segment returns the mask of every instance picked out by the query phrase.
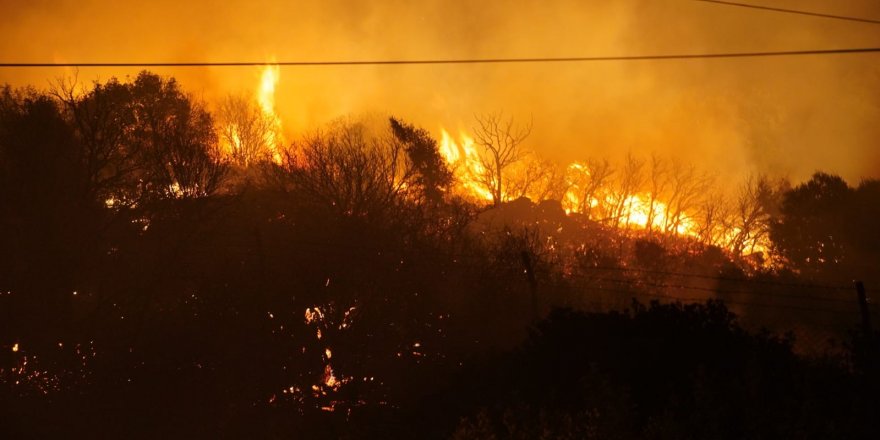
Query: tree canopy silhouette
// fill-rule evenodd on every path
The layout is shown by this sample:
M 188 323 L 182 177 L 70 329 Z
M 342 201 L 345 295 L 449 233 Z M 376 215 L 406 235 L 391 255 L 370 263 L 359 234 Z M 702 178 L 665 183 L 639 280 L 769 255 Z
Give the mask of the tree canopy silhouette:
M 880 262 L 880 232 L 876 227 L 877 207 L 880 202 L 877 180 L 866 180 L 856 188 L 851 188 L 841 177 L 821 172 L 814 174 L 809 181 L 797 186 L 784 194 L 779 215 L 771 225 L 771 237 L 775 248 L 791 267 L 809 276 L 847 282 L 853 279 L 876 279 L 870 268 Z
M 422 189 L 426 198 L 433 203 L 438 203 L 445 192 L 449 190 L 452 183 L 453 176 L 446 163 L 439 153 L 437 143 L 425 129 L 418 128 L 392 116 L 389 120 L 393 135 L 404 144 L 404 148 L 417 174 L 415 181 Z

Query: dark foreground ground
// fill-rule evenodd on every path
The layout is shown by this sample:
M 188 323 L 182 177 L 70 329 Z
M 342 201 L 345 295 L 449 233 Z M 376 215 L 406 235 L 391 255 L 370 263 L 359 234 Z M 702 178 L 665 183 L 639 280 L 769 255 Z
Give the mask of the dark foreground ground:
M 384 385 L 372 390 L 359 386 L 356 379 L 339 388 L 333 412 L 314 406 L 328 402 L 307 392 L 296 398 L 282 390 L 260 396 L 259 390 L 267 380 L 218 363 L 208 368 L 183 368 L 157 360 L 141 368 L 114 372 L 112 363 L 90 372 L 82 383 L 69 389 L 30 394 L 16 394 L 17 387 L 2 389 L 2 438 L 562 438 L 751 439 L 764 438 L 869 439 L 880 433 L 876 361 L 877 347 L 869 348 L 863 336 L 856 336 L 840 356 L 808 359 L 792 354 L 790 341 L 767 334 L 750 334 L 742 330 L 721 303 L 702 305 L 634 305 L 627 313 L 585 313 L 559 308 L 532 328 L 526 342 L 513 349 L 471 357 L 459 366 L 449 366 L 442 361 L 405 362 L 399 370 Z M 259 350 L 226 356 L 247 356 L 258 362 Z M 408 382 L 408 389 L 392 389 Z M 169 338 L 163 344 L 179 342 Z

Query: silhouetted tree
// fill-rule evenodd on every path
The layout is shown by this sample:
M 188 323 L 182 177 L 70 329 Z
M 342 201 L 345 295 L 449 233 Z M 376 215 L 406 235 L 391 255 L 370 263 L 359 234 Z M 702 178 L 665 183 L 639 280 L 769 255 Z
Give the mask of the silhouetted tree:
M 229 95 L 220 103 L 217 114 L 218 129 L 222 144 L 221 148 L 229 151 L 232 161 L 238 165 L 245 167 L 251 164 L 272 159 L 270 145 L 278 136 L 274 132 L 276 125 L 263 111 L 255 101 L 245 96 L 237 95 Z
M 873 438 L 878 429 L 873 420 L 877 410 L 867 409 L 873 397 L 867 383 L 838 371 L 797 358 L 792 352 L 790 340 L 744 331 L 730 312 L 719 302 L 689 305 L 653 303 L 647 307 L 636 303 L 627 313 L 586 313 L 563 309 L 552 311 L 547 318 L 535 325 L 523 346 L 483 367 L 467 370 L 455 392 L 457 408 L 470 408 L 458 421 L 452 439 L 514 438 L 708 438 L 725 439 L 785 437 L 796 431 L 804 438 Z
M 399 206 L 418 185 L 416 168 L 405 152 L 403 143 L 399 142 L 389 133 L 373 135 L 362 122 L 340 120 L 333 124 L 325 131 L 316 133 L 295 144 L 288 160 L 287 171 L 293 180 L 294 186 L 322 205 L 336 212 L 347 216 L 380 218 L 388 214 L 393 207 Z
M 77 200 L 82 184 L 81 178 L 83 171 L 78 156 L 79 145 L 54 100 L 50 97 L 31 90 L 13 91 L 9 86 L 0 89 L 0 178 L 3 182 L 0 186 L 1 199 L 8 210 L 3 214 L 37 218 L 53 214 L 49 212 L 40 213 L 39 209 L 54 209 Z M 39 210 L 27 213 L 32 208 Z
M 418 128 L 392 116 L 389 120 L 392 132 L 396 139 L 403 144 L 406 153 L 415 173 L 414 180 L 424 194 L 425 198 L 432 203 L 436 204 L 441 200 L 452 184 L 453 174 L 440 154 L 438 148 L 437 143 L 425 129 Z
M 87 258 L 86 245 L 93 236 L 93 227 L 97 213 L 90 204 L 82 202 L 83 185 L 87 171 L 82 165 L 79 155 L 81 147 L 54 99 L 47 95 L 30 90 L 14 91 L 6 87 L 0 90 L 0 289 L 15 290 L 19 295 L 14 298 L 17 312 L 0 320 L 7 321 L 0 328 L 13 329 L 21 335 L 41 338 L 69 322 L 69 291 L 64 290 L 79 277 L 79 269 Z
M 611 207 L 610 224 L 614 226 L 619 226 L 628 227 L 631 219 L 634 202 L 632 198 L 641 190 L 644 183 L 644 161 L 635 157 L 631 154 L 627 154 L 618 176 L 618 180 L 617 185 L 613 193 L 613 206 Z
M 506 172 L 511 165 L 522 159 L 525 153 L 521 146 L 522 142 L 529 136 L 532 128 L 531 122 L 525 125 L 517 126 L 512 118 L 505 119 L 501 113 L 492 113 L 492 114 L 476 116 L 477 125 L 474 129 L 474 137 L 476 144 L 482 149 L 479 153 L 479 159 L 482 169 L 477 178 L 480 185 L 488 191 L 492 197 L 493 204 L 497 206 L 502 202 L 507 190 L 508 185 Z
M 649 233 L 653 231 L 657 216 L 660 214 L 658 202 L 665 197 L 667 186 L 669 182 L 668 167 L 665 161 L 657 155 L 653 154 L 650 159 L 648 176 L 649 188 L 649 204 L 646 219 L 647 228 Z M 669 215 L 668 206 L 665 214 Z
M 855 188 L 854 199 L 851 205 L 851 213 L 849 218 L 854 223 L 851 229 L 857 237 L 858 251 L 857 258 L 861 259 L 858 265 L 861 272 L 865 272 L 872 266 L 880 262 L 880 229 L 876 228 L 877 222 L 880 217 L 880 179 L 865 179 Z
M 583 162 L 575 164 L 569 167 L 567 178 L 576 197 L 575 210 L 576 211 L 590 217 L 593 206 L 593 200 L 597 200 L 600 204 L 604 202 L 605 197 L 601 193 L 607 190 L 609 180 L 615 171 L 607 159 L 589 159 Z
M 750 175 L 741 186 L 733 207 L 728 227 L 732 237 L 729 246 L 735 255 L 740 255 L 746 252 L 755 252 L 756 248 L 765 244 L 769 235 L 770 217 L 778 198 L 779 191 L 774 187 L 768 177 L 763 175 Z
M 711 246 L 721 246 L 725 245 L 725 237 L 729 231 L 726 226 L 730 215 L 730 204 L 722 192 L 716 190 L 708 190 L 700 202 L 696 212 L 696 221 L 699 227 L 697 232 L 702 243 Z
M 709 186 L 710 180 L 707 176 L 699 174 L 693 165 L 686 166 L 678 162 L 673 162 L 669 172 L 669 185 L 668 196 L 666 201 L 667 209 L 664 226 L 666 233 L 675 233 L 689 212 L 696 209 L 700 198 Z
M 86 173 L 83 196 L 85 200 L 102 204 L 109 203 L 116 207 L 135 205 L 139 199 L 138 188 L 138 169 L 143 166 L 134 133 L 135 115 L 130 85 L 121 83 L 115 77 L 103 84 L 95 82 L 91 89 L 81 96 L 76 92 L 77 84 L 71 81 L 62 80 L 53 89 L 52 93 L 62 104 L 65 114 L 79 141 L 81 148 L 77 162 L 81 163 Z
M 174 78 L 164 79 L 148 72 L 142 72 L 131 85 L 131 96 L 135 119 L 133 136 L 145 165 L 143 179 L 146 183 L 142 188 L 148 193 L 167 198 L 189 198 L 210 195 L 218 189 L 227 167 L 219 153 L 213 119 L 204 106 L 183 93 Z
M 566 190 L 566 185 L 564 171 L 556 164 L 550 161 L 542 159 L 533 154 L 526 154 L 520 162 L 511 167 L 511 175 L 508 179 L 508 197 L 512 200 L 522 197 L 527 197 L 536 201 L 551 200 L 561 200 Z
M 83 197 L 116 206 L 133 206 L 144 198 L 163 198 L 200 197 L 214 193 L 219 186 L 227 167 L 219 151 L 213 120 L 205 106 L 184 93 L 173 78 L 165 79 L 144 70 L 131 83 L 121 83 L 115 77 L 104 84 L 96 83 L 82 96 L 77 96 L 74 84 L 63 81 L 53 89 L 53 94 L 63 105 L 65 113 L 82 147 L 74 161 L 85 168 Z
M 850 259 L 857 254 L 858 243 L 863 240 L 876 240 L 876 227 L 859 230 L 854 229 L 863 209 L 869 209 L 871 200 L 858 200 L 854 190 L 840 177 L 820 172 L 813 175 L 811 180 L 784 193 L 779 217 L 769 226 L 774 248 L 792 267 L 812 276 L 821 275 L 846 279 L 854 274 L 839 274 L 839 270 L 850 263 Z

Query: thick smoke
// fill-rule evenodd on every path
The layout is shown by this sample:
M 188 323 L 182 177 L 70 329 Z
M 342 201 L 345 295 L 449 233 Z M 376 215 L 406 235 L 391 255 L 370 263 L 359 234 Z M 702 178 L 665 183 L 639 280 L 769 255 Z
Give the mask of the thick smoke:
M 451 131 L 471 129 L 474 114 L 500 110 L 535 126 L 528 145 L 542 154 L 561 161 L 655 151 L 733 178 L 755 170 L 802 180 L 818 168 L 837 173 L 854 182 L 863 177 L 880 177 L 880 54 L 709 60 L 549 64 L 282 68 L 277 100 L 288 138 L 347 113 L 390 112 L 438 133 L 441 126 Z M 743 9 L 684 0 L 648 1 L 497 1 L 431 0 L 418 2 L 326 0 L 296 3 L 287 1 L 192 2 L 4 1 L 0 22 L 0 57 L 4 61 L 40 62 L 45 61 L 234 61 L 533 57 L 812 49 L 880 46 L 880 26 Z M 179 68 L 153 70 L 177 77 L 187 89 L 209 101 L 258 86 L 258 68 Z M 873 0 L 819 1 L 767 1 L 763 4 L 880 19 L 880 2 Z M 51 79 L 74 73 L 68 69 L 2 69 L 0 83 L 46 87 Z M 81 82 L 137 74 L 137 69 L 81 69 L 77 74 Z

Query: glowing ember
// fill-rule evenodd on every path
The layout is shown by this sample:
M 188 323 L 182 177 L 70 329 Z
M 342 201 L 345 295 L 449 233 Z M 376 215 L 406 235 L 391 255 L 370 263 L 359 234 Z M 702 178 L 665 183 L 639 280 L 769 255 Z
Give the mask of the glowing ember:
M 346 376 L 335 371 L 331 363 L 334 354 L 331 346 L 325 346 L 321 356 L 323 367 L 317 380 L 305 389 L 311 389 L 311 394 L 314 398 L 320 399 L 321 404 L 315 407 L 328 411 L 332 411 L 342 402 L 338 400 L 325 400 L 333 397 L 333 393 L 339 392 L 342 387 L 353 380 L 353 376 Z M 355 309 L 354 305 L 339 315 L 340 310 L 332 302 L 319 306 L 306 308 L 304 312 L 305 324 L 315 326 L 316 338 L 319 342 L 323 338 L 322 329 L 332 333 L 328 335 L 338 336 L 337 331 L 343 331 L 351 325 L 352 313 Z M 281 392 L 284 394 L 293 395 L 295 399 L 303 403 L 300 389 L 292 387 Z M 306 348 L 302 346 L 302 353 L 306 354 Z
M 169 194 L 176 198 L 179 198 L 183 196 L 183 192 L 178 182 L 174 181 L 176 182 L 171 183 L 168 188 Z
M 323 376 L 322 381 L 325 386 L 330 388 L 336 391 L 341 384 L 336 377 L 331 366 L 328 363 L 325 367 Z
M 314 322 L 323 320 L 324 317 L 322 312 L 319 307 L 315 307 L 314 310 L 311 308 L 306 308 L 305 313 L 305 320 L 306 324 L 310 324 Z

